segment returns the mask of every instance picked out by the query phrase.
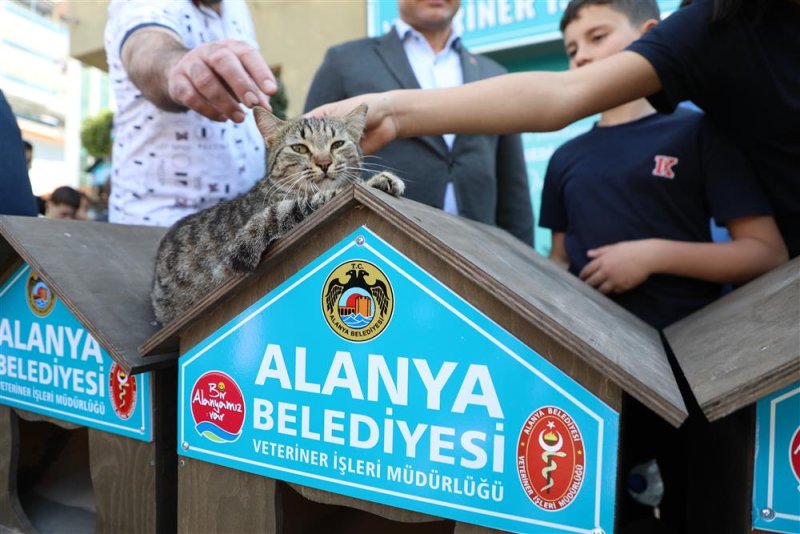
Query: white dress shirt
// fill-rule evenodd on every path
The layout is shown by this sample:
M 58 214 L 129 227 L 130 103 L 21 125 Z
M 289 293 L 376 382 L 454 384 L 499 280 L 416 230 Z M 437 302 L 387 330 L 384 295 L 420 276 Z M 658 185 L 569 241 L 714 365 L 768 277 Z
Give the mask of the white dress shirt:
M 399 18 L 395 23 L 395 28 L 402 42 L 407 57 L 420 87 L 424 89 L 456 87 L 463 84 L 463 72 L 461 66 L 460 55 L 457 47 L 460 46 L 460 36 L 453 28 L 442 50 L 436 53 L 422 34 Z M 448 182 L 444 202 L 444 211 L 455 214 L 459 213 L 452 182 Z M 456 134 L 444 134 L 443 137 L 448 149 L 452 149 Z

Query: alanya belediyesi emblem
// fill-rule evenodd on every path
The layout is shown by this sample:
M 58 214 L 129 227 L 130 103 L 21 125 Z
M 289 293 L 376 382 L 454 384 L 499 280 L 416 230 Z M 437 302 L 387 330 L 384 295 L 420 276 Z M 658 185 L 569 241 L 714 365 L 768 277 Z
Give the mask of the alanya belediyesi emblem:
M 375 338 L 385 330 L 391 319 L 394 308 L 394 296 L 392 286 L 385 274 L 375 264 L 362 260 L 350 260 L 339 265 L 331 272 L 324 283 L 321 301 L 323 314 L 328 325 L 339 336 L 352 342 L 364 342 Z
M 30 309 L 37 317 L 46 317 L 52 310 L 57 299 L 50 289 L 36 272 L 31 271 L 26 282 L 26 290 L 27 302 Z

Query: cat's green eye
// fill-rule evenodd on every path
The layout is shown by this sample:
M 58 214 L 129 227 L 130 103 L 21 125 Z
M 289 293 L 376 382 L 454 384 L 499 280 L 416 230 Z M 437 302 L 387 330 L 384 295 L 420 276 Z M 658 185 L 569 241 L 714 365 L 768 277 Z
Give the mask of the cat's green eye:
M 309 151 L 308 147 L 304 144 L 300 143 L 296 144 L 291 145 L 291 147 L 296 153 L 303 154 L 307 154 Z
M 337 140 L 331 144 L 331 150 L 334 150 L 339 148 L 343 146 L 345 142 L 342 140 Z

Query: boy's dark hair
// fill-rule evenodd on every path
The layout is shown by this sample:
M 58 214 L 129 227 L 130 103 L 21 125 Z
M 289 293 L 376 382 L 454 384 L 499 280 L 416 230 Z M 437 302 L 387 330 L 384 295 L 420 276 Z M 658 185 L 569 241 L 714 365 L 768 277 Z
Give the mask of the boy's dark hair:
M 55 189 L 51 194 L 50 201 L 53 204 L 65 204 L 72 207 L 76 210 L 79 209 L 81 201 L 81 193 L 69 186 L 63 186 Z
M 607 5 L 613 9 L 623 14 L 628 18 L 632 25 L 639 25 L 651 19 L 660 20 L 660 10 L 655 0 L 571 0 L 567 6 L 560 22 L 560 30 L 563 32 L 567 26 L 577 18 L 581 9 L 588 6 L 595 5 Z

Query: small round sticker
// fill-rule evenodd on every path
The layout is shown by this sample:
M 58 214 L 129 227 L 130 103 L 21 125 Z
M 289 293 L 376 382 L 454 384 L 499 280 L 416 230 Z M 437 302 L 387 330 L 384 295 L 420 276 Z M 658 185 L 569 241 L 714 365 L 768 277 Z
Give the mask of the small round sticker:
M 245 405 L 242 392 L 237 383 L 227 374 L 217 371 L 211 371 L 203 374 L 194 384 L 191 395 L 191 411 L 196 430 L 203 437 L 217 443 L 233 442 L 239 439 L 245 418 Z

